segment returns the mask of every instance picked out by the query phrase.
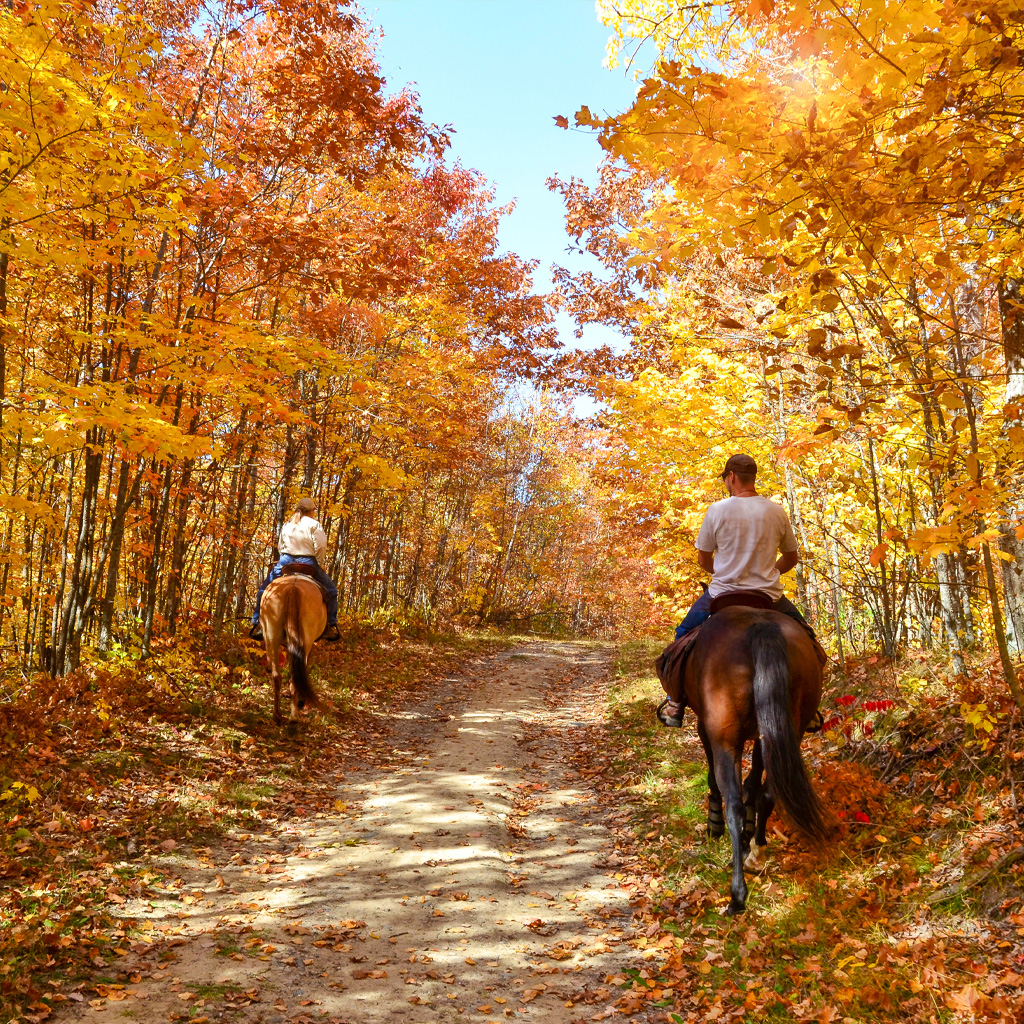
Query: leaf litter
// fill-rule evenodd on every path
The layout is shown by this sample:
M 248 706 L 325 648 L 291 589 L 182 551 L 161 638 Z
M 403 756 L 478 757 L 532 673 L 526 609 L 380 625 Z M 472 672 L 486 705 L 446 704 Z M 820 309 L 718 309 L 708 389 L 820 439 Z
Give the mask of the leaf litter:
M 614 1014 L 622 990 L 608 980 L 641 965 L 632 947 L 627 893 L 607 870 L 608 841 L 593 794 L 561 763 L 563 710 L 555 693 L 570 680 L 599 697 L 607 672 L 608 650 L 595 644 L 535 642 L 519 647 L 527 659 L 502 654 L 474 663 L 392 710 L 385 754 L 377 763 L 347 764 L 328 787 L 318 779 L 318 799 L 296 794 L 298 809 L 251 828 L 236 828 L 200 847 L 183 837 L 171 847 L 149 849 L 150 884 L 103 908 L 118 947 L 70 986 L 56 986 L 39 1019 L 72 1021 L 102 1011 L 106 1019 L 199 1020 L 230 1010 L 232 1020 L 314 1021 L 384 1021 L 414 1011 L 417 1022 L 449 1019 L 582 1021 Z

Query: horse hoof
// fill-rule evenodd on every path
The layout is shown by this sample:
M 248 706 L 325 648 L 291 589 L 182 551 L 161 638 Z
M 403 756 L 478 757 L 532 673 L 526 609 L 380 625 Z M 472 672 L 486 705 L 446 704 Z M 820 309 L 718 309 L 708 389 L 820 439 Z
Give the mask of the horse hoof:
M 286 728 L 286 732 L 289 737 L 294 737 L 298 732 L 298 723 L 293 719 L 288 721 Z
M 765 847 L 752 842 L 749 852 L 744 860 L 744 868 L 751 871 L 757 871 L 763 869 L 765 862 Z
M 725 827 L 724 824 L 716 824 L 708 823 L 708 829 L 709 835 L 713 838 L 718 838 L 724 835 L 725 831 Z
M 736 916 L 744 912 L 745 908 L 745 904 L 732 899 L 724 912 L 725 916 Z

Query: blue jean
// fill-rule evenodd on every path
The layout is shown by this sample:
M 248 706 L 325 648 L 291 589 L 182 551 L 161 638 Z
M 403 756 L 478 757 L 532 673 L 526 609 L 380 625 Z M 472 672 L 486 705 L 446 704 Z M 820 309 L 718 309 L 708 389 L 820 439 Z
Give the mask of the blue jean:
M 314 568 L 313 577 L 324 590 L 326 596 L 328 625 L 336 625 L 338 610 L 338 594 L 336 586 L 319 565 L 315 557 L 311 556 L 295 556 L 282 552 L 278 561 L 260 587 L 257 594 L 255 611 L 252 618 L 253 626 L 258 623 L 263 592 L 272 581 L 280 577 L 284 566 L 294 563 L 303 564 Z
M 674 635 L 678 639 L 699 626 L 710 617 L 712 599 L 706 590 L 697 600 L 677 627 Z M 796 607 L 787 597 L 783 596 L 774 604 L 774 609 L 793 618 L 807 629 L 812 632 L 809 625 Z

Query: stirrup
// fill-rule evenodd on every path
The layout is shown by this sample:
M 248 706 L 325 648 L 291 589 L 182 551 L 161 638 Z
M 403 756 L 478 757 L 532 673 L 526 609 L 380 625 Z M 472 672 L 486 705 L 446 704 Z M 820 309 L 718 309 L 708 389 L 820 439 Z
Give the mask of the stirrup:
M 822 731 L 824 725 L 824 721 L 820 709 L 816 709 L 809 724 L 805 729 L 805 733 L 816 733 Z
M 675 717 L 663 712 L 667 704 L 670 702 L 671 698 L 666 697 L 658 706 L 655 712 L 655 716 L 662 725 L 669 727 L 678 728 L 682 728 L 682 716 Z

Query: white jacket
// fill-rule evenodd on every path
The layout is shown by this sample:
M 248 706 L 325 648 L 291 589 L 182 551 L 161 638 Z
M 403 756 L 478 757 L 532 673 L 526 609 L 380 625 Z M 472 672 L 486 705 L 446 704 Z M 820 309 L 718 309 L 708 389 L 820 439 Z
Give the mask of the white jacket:
M 278 546 L 280 553 L 295 556 L 317 557 L 326 550 L 327 539 L 325 531 L 317 519 L 304 515 L 298 523 L 293 523 L 289 520 L 285 522 L 281 530 Z

